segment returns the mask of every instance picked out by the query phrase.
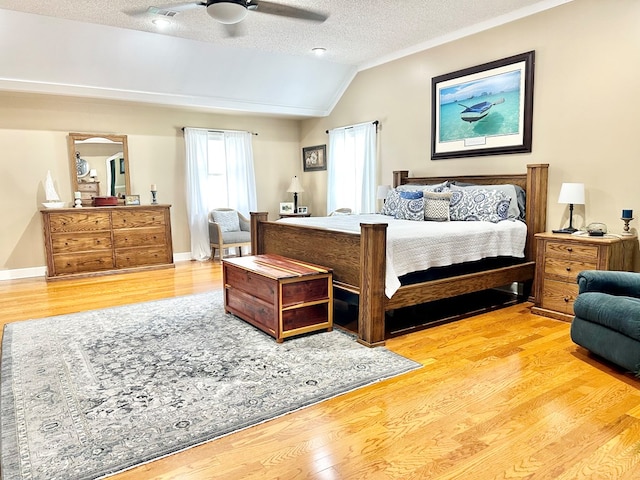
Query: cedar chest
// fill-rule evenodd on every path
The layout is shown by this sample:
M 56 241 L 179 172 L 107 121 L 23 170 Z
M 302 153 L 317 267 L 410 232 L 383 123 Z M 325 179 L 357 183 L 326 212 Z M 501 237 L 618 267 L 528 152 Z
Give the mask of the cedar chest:
M 324 329 L 331 331 L 333 327 L 333 305 L 332 270 L 324 267 L 276 255 L 267 254 L 227 259 L 222 260 L 225 312 L 233 314 L 274 337 L 278 343 L 291 336 Z

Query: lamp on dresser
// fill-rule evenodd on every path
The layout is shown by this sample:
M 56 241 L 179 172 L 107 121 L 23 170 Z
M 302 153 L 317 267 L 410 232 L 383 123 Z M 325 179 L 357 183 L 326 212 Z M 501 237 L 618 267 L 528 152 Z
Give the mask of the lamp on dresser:
M 287 190 L 288 193 L 294 193 L 294 208 L 293 213 L 298 213 L 297 198 L 298 193 L 305 192 L 297 176 L 294 176 L 288 189 Z
M 577 231 L 577 229 L 573 227 L 573 216 L 574 204 L 578 204 L 583 205 L 585 202 L 584 183 L 563 183 L 559 194 L 558 203 L 565 204 L 569 204 L 570 216 L 570 222 L 568 227 L 558 230 L 553 230 L 553 233 L 560 233 L 571 234 Z

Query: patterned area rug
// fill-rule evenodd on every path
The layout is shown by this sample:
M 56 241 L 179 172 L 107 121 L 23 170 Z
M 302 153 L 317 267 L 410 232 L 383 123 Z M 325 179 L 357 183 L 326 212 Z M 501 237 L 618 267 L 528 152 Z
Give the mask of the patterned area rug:
M 415 369 L 421 365 L 381 348 L 369 349 L 358 344 L 352 336 L 338 331 L 322 332 L 285 340 L 282 344 L 223 310 L 221 291 L 9 324 L 5 327 L 2 347 L 1 382 L 1 463 L 3 479 L 91 479 L 103 477 L 242 429 L 360 387 Z

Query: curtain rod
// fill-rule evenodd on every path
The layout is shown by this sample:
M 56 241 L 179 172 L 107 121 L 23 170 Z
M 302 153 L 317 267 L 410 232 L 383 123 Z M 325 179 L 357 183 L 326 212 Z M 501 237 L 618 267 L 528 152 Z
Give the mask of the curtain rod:
M 208 129 L 193 127 L 183 127 L 180 129 L 184 132 L 185 128 L 192 128 L 198 130 L 206 130 L 207 132 L 214 133 L 218 133 L 237 132 L 246 132 L 252 134 L 250 135 L 258 136 L 258 133 L 238 130 L 232 130 L 212 129 Z
M 338 127 L 335 129 L 339 128 L 348 129 L 358 125 L 362 125 L 368 122 L 364 122 L 364 123 L 354 125 L 343 127 Z M 380 122 L 377 120 L 373 121 L 371 123 L 377 126 Z M 325 133 L 328 134 L 330 130 L 326 130 Z

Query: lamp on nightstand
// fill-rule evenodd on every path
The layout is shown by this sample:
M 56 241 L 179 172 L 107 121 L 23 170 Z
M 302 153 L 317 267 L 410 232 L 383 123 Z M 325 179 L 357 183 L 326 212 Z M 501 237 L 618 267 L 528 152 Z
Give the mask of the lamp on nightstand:
M 287 190 L 288 193 L 294 193 L 294 208 L 293 213 L 298 213 L 297 198 L 297 194 L 304 192 L 304 190 L 297 176 L 294 176 L 288 189 Z
M 572 234 L 578 230 L 572 226 L 574 204 L 584 204 L 585 202 L 584 183 L 562 183 L 561 189 L 558 200 L 559 203 L 569 204 L 570 214 L 570 223 L 568 227 L 560 230 L 553 230 L 553 233 L 561 233 Z

